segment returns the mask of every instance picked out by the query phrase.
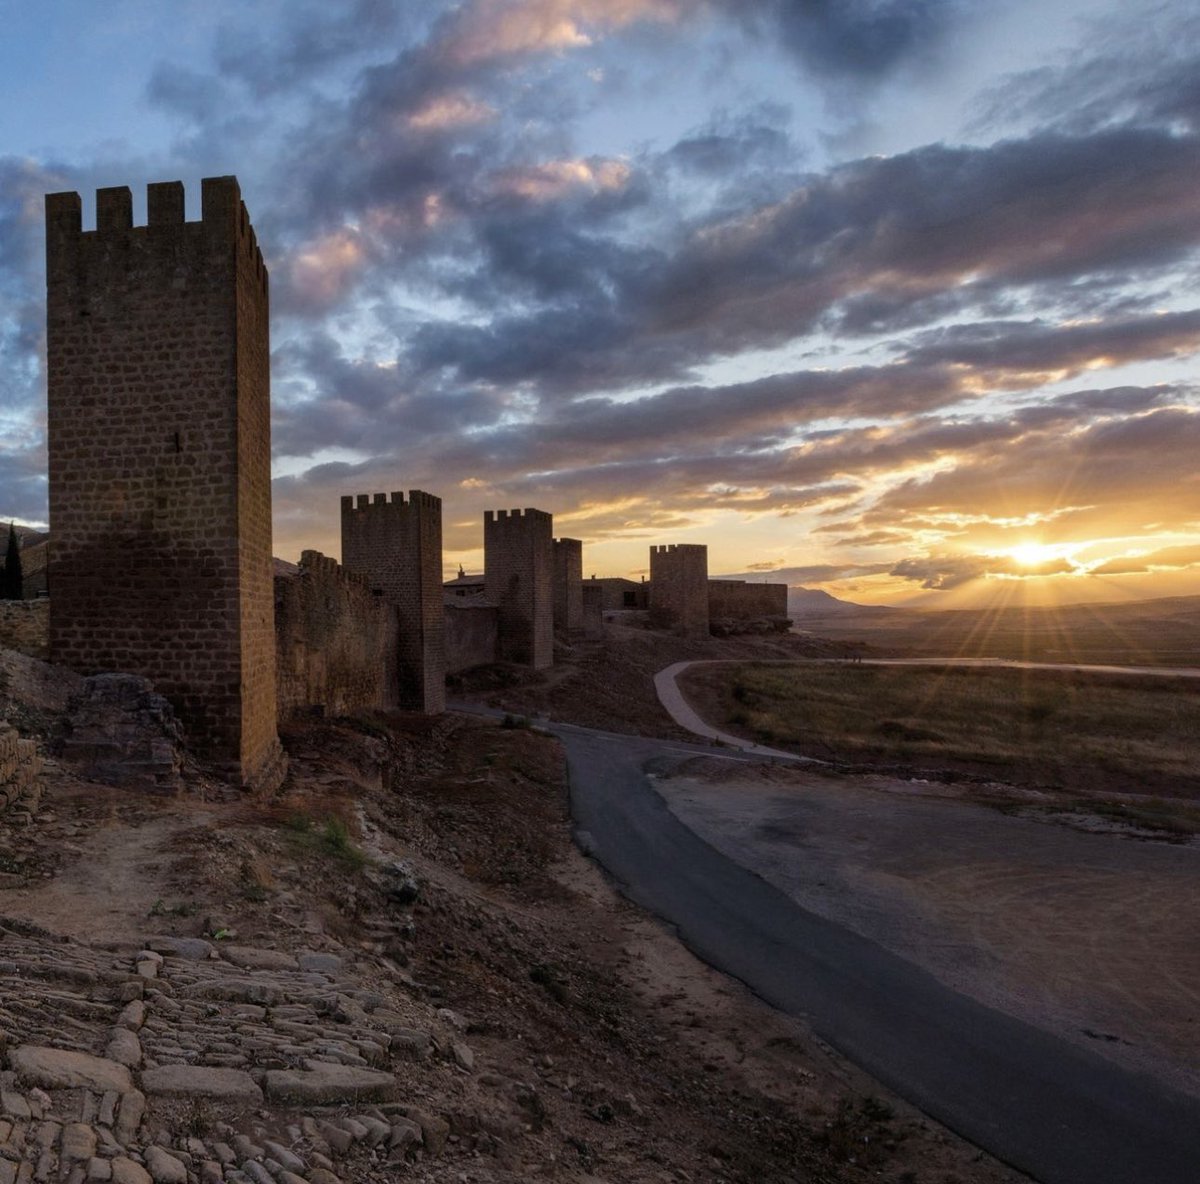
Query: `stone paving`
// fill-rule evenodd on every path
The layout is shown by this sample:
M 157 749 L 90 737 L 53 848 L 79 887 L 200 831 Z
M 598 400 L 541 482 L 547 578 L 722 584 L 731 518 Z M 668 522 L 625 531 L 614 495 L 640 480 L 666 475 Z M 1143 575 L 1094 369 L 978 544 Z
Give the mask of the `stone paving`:
M 468 1046 L 415 1027 L 379 994 L 362 987 L 339 955 L 320 951 L 288 952 L 151 934 L 132 956 L 68 941 L 23 923 L 0 919 L 0 1027 L 7 1068 L 0 1075 L 0 1184 L 111 1182 L 121 1184 L 339 1184 L 339 1163 L 354 1159 L 353 1179 L 364 1165 L 386 1175 L 418 1158 L 439 1155 L 451 1131 L 447 1121 L 403 1099 L 414 1096 L 412 1075 L 437 1049 L 464 1072 L 474 1065 Z

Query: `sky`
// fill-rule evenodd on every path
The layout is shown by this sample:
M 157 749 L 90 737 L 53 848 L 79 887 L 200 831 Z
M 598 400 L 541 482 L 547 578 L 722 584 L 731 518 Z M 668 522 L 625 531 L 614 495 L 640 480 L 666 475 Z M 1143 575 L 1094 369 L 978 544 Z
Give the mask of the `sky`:
M 340 495 L 421 488 L 443 497 L 446 569 L 481 570 L 483 510 L 531 506 L 554 513 L 556 534 L 584 539 L 585 574 L 641 576 L 651 543 L 707 543 L 710 573 L 790 582 L 861 602 L 939 607 L 1108 600 L 1200 593 L 1200 13 L 1192 2 L 1130 4 L 1092 0 L 294 0 L 0 1 L 0 78 L 0 516 L 46 524 L 43 194 L 78 189 L 91 227 L 97 186 L 129 185 L 142 221 L 146 182 L 183 179 L 195 219 L 202 176 L 236 174 L 271 273 L 275 554 L 292 560 L 306 547 L 338 556 Z

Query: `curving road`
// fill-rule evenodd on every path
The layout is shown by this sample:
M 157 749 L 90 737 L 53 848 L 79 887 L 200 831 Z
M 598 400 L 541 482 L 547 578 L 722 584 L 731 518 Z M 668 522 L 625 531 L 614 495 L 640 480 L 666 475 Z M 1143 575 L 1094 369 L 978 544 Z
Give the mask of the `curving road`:
M 1195 1184 L 1200 1177 L 1200 1101 L 952 991 L 919 967 L 834 923 L 812 914 L 757 876 L 715 851 L 676 818 L 653 787 L 653 775 L 697 754 L 714 755 L 711 748 L 608 734 L 564 724 L 548 724 L 567 750 L 577 840 L 618 882 L 625 894 L 673 925 L 687 945 L 710 964 L 740 979 L 765 1000 L 788 1013 L 805 1017 L 818 1034 L 899 1094 L 989 1152 L 1046 1184 Z

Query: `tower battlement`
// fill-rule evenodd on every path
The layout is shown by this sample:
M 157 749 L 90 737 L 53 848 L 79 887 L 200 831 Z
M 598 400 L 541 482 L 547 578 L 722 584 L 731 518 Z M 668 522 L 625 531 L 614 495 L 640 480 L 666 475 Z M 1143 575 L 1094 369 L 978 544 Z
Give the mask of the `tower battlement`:
M 502 523 L 508 521 L 523 521 L 552 523 L 552 514 L 534 508 L 486 511 L 484 512 L 485 529 L 488 523 Z
M 185 217 L 185 188 L 180 181 L 151 183 L 147 187 L 147 225 L 134 226 L 132 192 L 127 186 L 101 188 L 96 191 L 96 227 L 90 231 L 82 228 L 82 203 L 79 193 L 70 191 L 47 194 L 45 200 L 48 260 L 78 251 L 82 243 L 97 245 L 140 237 L 160 239 L 171 235 L 204 236 L 214 244 L 229 244 L 244 256 L 265 295 L 268 288 L 268 273 L 235 176 L 207 178 L 201 181 L 201 220 L 188 222 Z
M 341 499 L 341 507 L 343 515 L 375 510 L 379 507 L 401 508 L 405 510 L 419 509 L 440 511 L 441 499 L 435 495 L 419 490 L 410 490 L 407 498 L 402 491 L 394 491 L 389 494 L 383 492 L 371 494 L 343 495 Z

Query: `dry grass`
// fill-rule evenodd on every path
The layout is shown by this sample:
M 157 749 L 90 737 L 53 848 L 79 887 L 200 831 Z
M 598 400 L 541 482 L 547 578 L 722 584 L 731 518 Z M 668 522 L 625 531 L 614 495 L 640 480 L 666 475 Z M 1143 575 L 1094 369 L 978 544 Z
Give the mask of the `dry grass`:
M 684 679 L 687 694 L 709 717 L 746 736 L 835 761 L 977 772 L 1009 780 L 1086 791 L 1195 795 L 1200 781 L 1200 681 L 1041 671 L 820 665 L 774 666 L 748 665 L 693 668 Z

